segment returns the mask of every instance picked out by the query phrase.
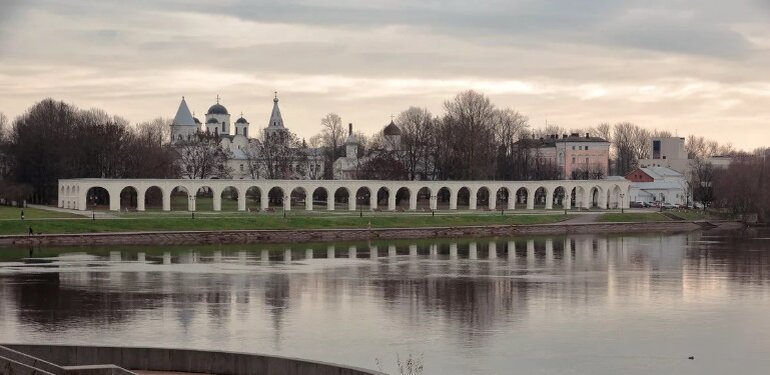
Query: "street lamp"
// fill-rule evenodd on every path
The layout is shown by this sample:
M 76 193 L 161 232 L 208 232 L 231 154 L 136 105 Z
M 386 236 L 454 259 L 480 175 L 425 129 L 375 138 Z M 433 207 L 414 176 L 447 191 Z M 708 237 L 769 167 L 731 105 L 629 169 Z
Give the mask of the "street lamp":
M 625 194 L 624 193 L 620 193 L 620 204 L 619 202 L 621 209 L 621 213 L 624 213 L 624 198 Z
M 438 203 L 437 199 L 437 195 L 431 195 L 430 198 L 430 202 L 428 203 L 432 203 L 430 209 L 431 207 L 432 217 L 436 216 L 435 215 L 435 207 L 437 208 Z

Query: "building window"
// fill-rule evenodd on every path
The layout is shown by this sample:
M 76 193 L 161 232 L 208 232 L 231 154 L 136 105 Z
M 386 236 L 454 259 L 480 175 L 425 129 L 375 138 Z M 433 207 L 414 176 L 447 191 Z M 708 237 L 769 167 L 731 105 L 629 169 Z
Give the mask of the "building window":
M 584 150 L 588 150 L 588 146 L 586 146 L 585 145 Z
M 244 171 L 244 165 L 242 164 L 240 164 L 240 170 L 241 172 Z
M 572 163 L 574 164 L 576 162 L 576 158 L 574 157 L 572 157 Z
M 659 140 L 653 140 L 653 159 L 660 159 L 661 155 L 660 156 L 661 148 L 661 141 Z
M 585 163 L 588 164 L 589 164 L 589 160 L 588 156 L 585 160 Z
M 575 150 L 575 146 L 572 146 L 572 150 Z

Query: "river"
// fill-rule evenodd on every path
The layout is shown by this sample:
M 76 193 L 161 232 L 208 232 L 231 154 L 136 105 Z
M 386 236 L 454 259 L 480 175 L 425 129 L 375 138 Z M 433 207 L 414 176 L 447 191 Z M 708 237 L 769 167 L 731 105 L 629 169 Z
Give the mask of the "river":
M 765 374 L 770 372 L 770 230 L 677 233 L 673 234 L 566 236 L 280 245 L 152 247 L 0 248 L 0 342 L 182 347 L 264 353 L 307 358 L 377 369 L 377 358 L 385 371 L 395 374 L 396 357 L 422 356 L 426 374 Z

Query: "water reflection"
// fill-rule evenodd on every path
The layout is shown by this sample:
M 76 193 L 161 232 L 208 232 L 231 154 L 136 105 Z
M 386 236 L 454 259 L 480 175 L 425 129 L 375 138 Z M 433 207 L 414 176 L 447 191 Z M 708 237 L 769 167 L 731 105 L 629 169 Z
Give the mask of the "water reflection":
M 766 357 L 770 352 L 770 325 L 753 321 L 754 314 L 770 312 L 770 294 L 768 287 L 770 243 L 765 232 L 711 232 L 668 235 L 632 236 L 575 235 L 548 237 L 346 243 L 314 245 L 129 248 L 47 249 L 6 249 L 0 259 L 0 341 L 12 341 L 160 345 L 253 351 L 322 359 L 372 367 L 373 359 L 398 350 L 424 352 L 431 373 L 499 373 L 511 371 L 574 371 L 578 373 L 649 373 L 633 370 L 624 354 L 642 352 L 643 356 L 666 355 L 664 349 L 718 353 L 720 345 L 712 344 L 690 325 L 713 326 L 729 310 L 743 319 L 720 323 L 734 329 L 751 329 L 763 342 L 725 333 L 717 341 Z M 695 365 L 685 368 L 665 361 L 651 371 L 696 373 L 718 368 Z M 672 336 L 663 341 L 648 337 L 650 332 L 666 332 Z M 564 356 L 578 356 L 579 364 L 564 362 Z M 585 360 L 598 352 L 608 358 Z

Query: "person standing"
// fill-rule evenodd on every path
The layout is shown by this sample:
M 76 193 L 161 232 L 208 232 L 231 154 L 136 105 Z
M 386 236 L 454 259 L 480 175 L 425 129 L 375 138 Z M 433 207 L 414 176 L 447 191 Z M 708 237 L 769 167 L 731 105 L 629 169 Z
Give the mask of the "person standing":
M 20 215 L 21 220 L 25 220 L 25 216 L 24 211 L 22 208 Z

